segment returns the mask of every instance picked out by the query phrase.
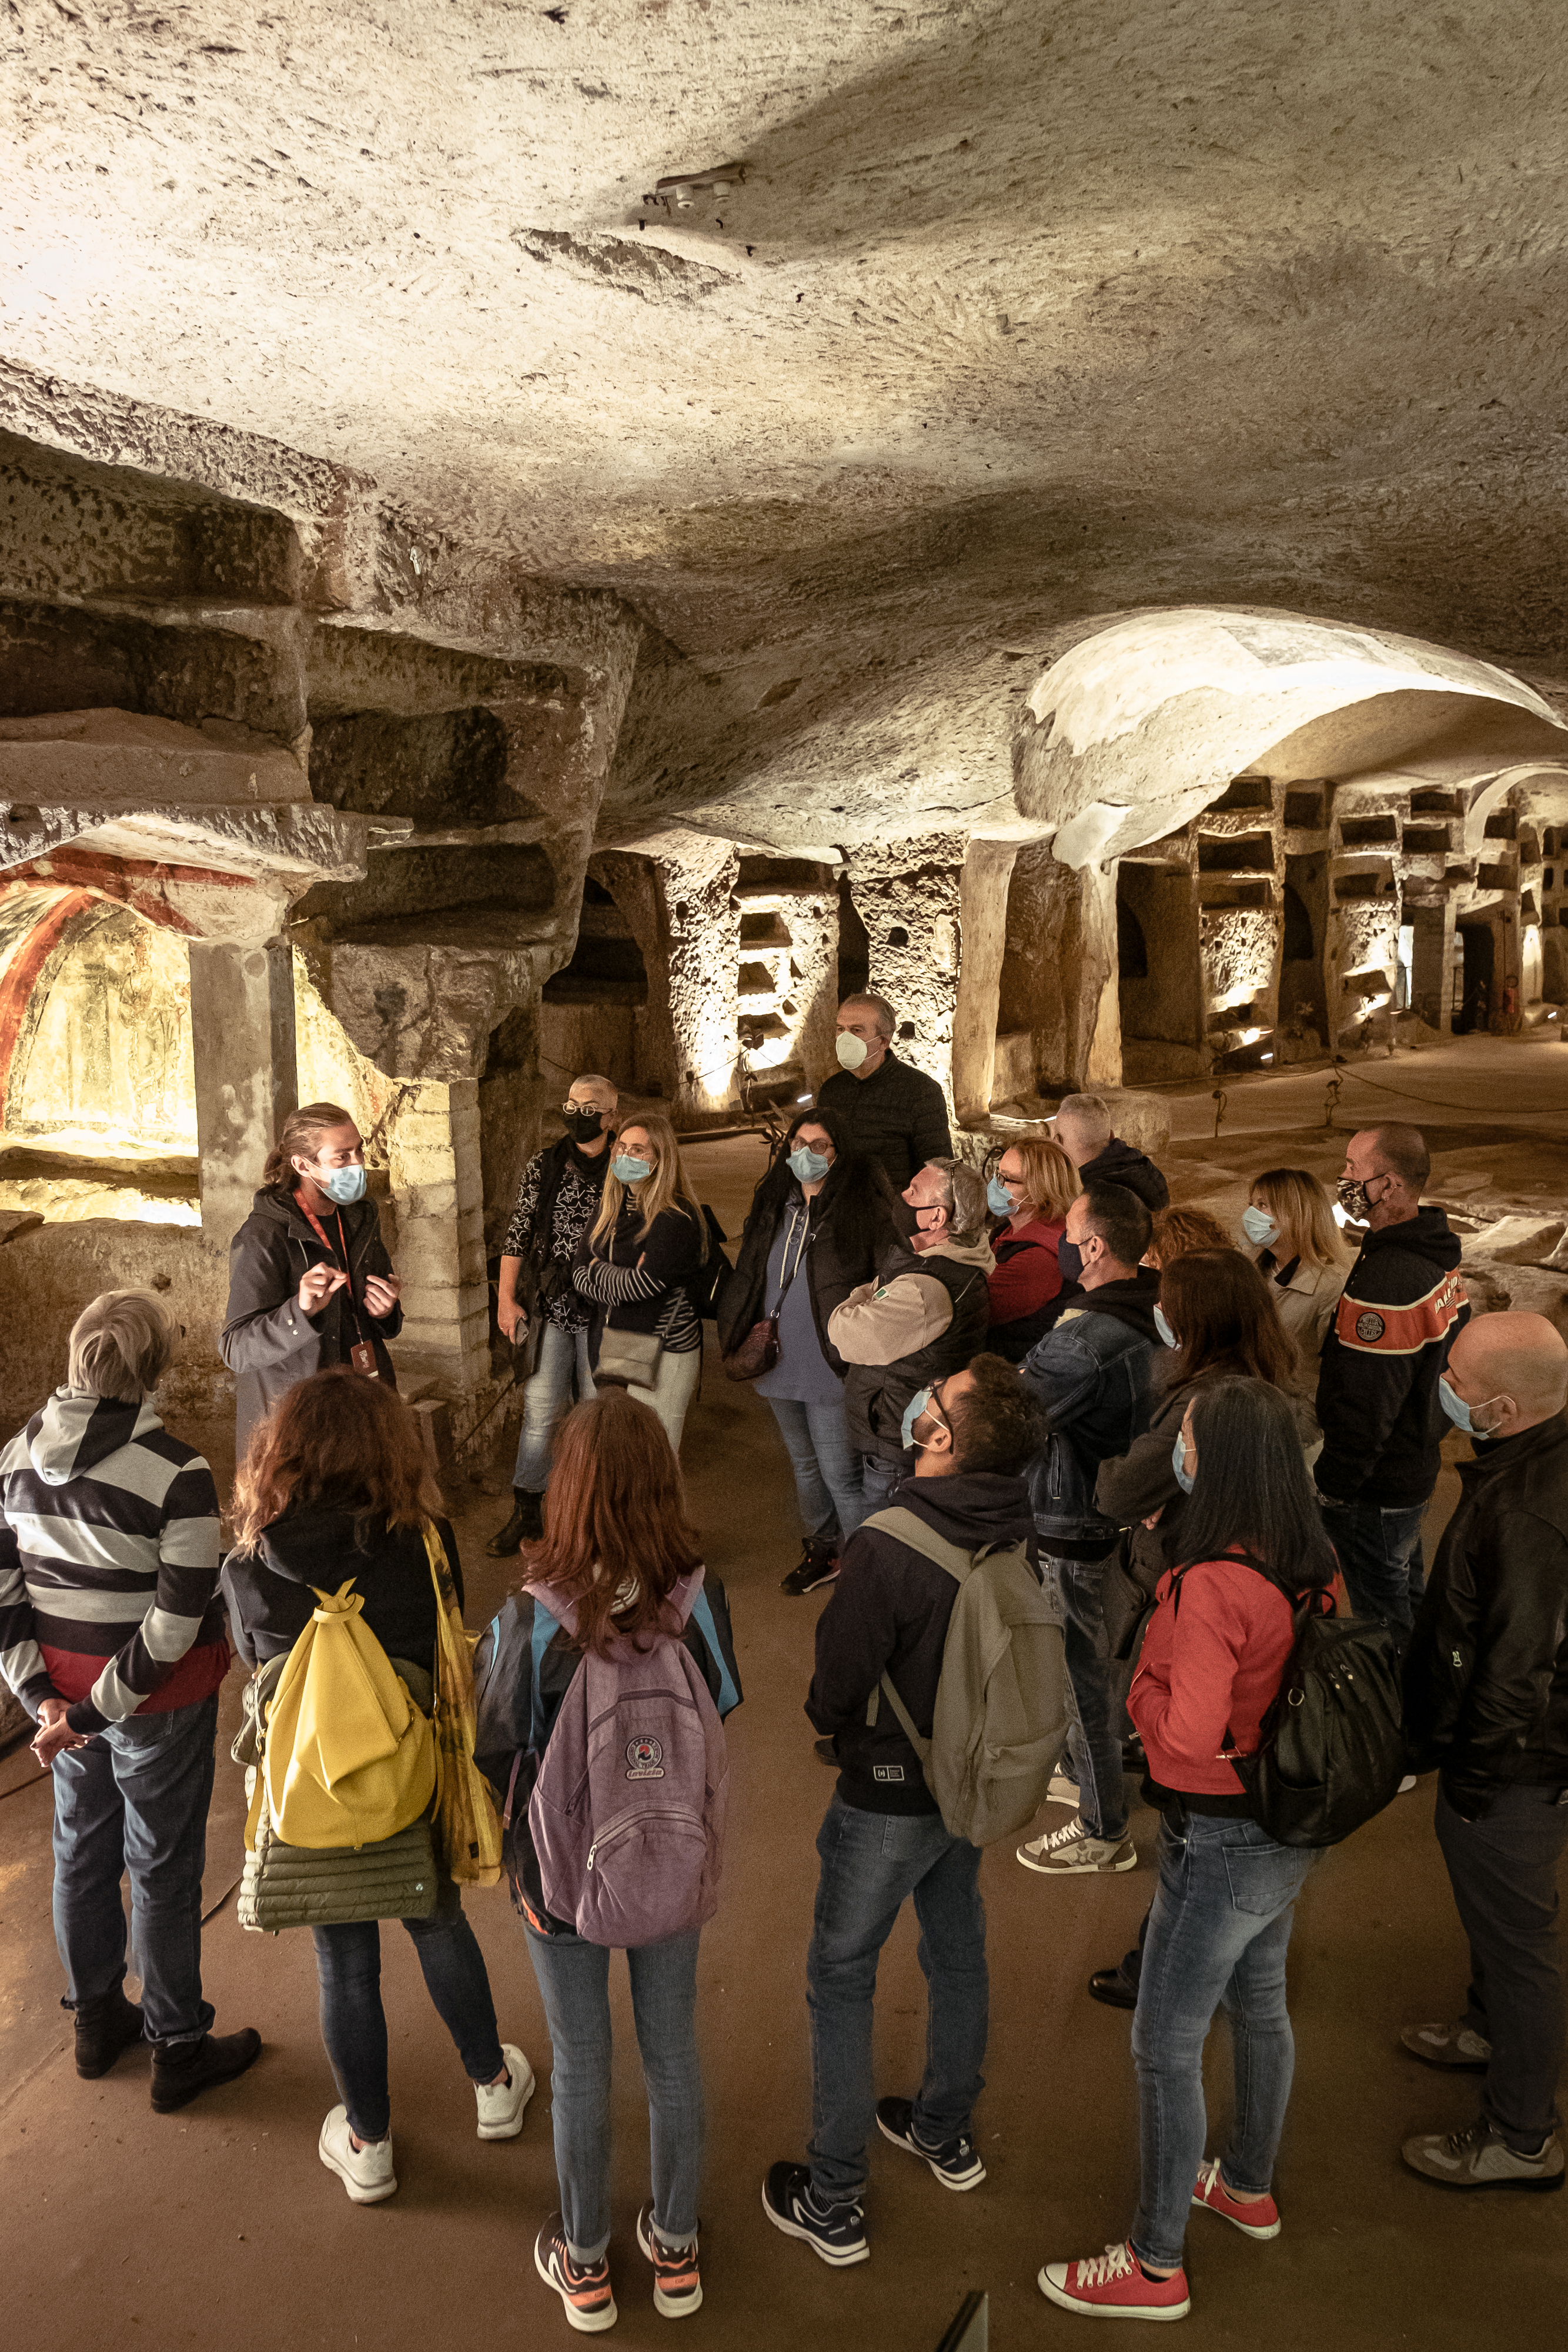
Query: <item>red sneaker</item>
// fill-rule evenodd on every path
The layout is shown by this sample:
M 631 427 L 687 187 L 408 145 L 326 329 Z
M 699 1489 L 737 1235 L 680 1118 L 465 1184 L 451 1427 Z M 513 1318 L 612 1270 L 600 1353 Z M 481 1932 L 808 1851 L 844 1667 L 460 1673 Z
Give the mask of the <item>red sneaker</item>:
M 1065 2309 L 1090 2316 L 1121 2316 L 1160 2322 L 1179 2320 L 1189 2314 L 1190 2300 L 1185 2271 L 1179 2269 L 1167 2280 L 1149 2278 L 1136 2260 L 1127 2243 L 1108 2245 L 1103 2256 L 1046 2265 L 1038 2275 L 1039 2289 L 1051 2300 Z
M 1257 2240 L 1267 2240 L 1278 2236 L 1281 2226 L 1277 2206 L 1271 2196 L 1246 2201 L 1236 2199 L 1228 2189 L 1221 2176 L 1219 2159 L 1216 2158 L 1201 2168 L 1191 2202 L 1218 2213 L 1244 2233 Z

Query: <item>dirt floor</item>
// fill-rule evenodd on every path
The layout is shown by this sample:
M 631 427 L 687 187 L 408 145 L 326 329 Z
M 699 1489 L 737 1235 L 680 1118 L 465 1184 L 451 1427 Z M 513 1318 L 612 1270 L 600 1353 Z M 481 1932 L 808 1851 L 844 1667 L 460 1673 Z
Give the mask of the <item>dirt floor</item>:
M 549 2050 L 522 1939 L 503 1891 L 468 1898 L 491 1972 L 503 2034 L 528 2051 L 541 2084 L 517 2143 L 478 2143 L 470 2094 L 398 1928 L 383 1932 L 399 2194 L 383 2208 L 354 2209 L 315 2157 L 316 2132 L 335 2095 L 316 2032 L 313 1956 L 304 1937 L 246 1937 L 234 1917 L 244 1806 L 225 1737 L 209 1843 L 204 1971 L 221 2030 L 255 2023 L 267 2047 L 251 2074 L 171 2118 L 152 2114 L 141 2053 L 92 2085 L 75 2079 L 48 1919 L 48 1797 L 25 1750 L 0 1760 L 0 2281 L 7 2343 L 35 2352 L 99 2343 L 270 2347 L 565 2342 L 562 2311 L 532 2272 L 532 2233 L 557 2200 L 549 2128 Z M 773 2352 L 813 2344 L 932 2348 L 967 2289 L 988 2290 L 993 2344 L 1017 2347 L 1075 2337 L 1033 2284 L 1042 2261 L 1092 2252 L 1126 2231 L 1135 2190 L 1135 2107 L 1126 2017 L 1089 2001 L 1084 1980 L 1129 1944 L 1150 1893 L 1155 1820 L 1136 1811 L 1137 1871 L 1089 1885 L 1049 1886 L 997 1847 L 984 1864 L 993 1986 L 988 2083 L 976 2118 L 988 2179 L 960 2199 L 883 2142 L 871 2148 L 870 2263 L 839 2274 L 770 2229 L 758 2207 L 766 2165 L 802 2152 L 810 2118 L 803 1962 L 815 1878 L 814 1832 L 831 1789 L 801 1711 L 819 1602 L 786 1601 L 777 1585 L 798 1554 L 792 1488 L 767 1408 L 710 1367 L 684 1449 L 695 1514 L 733 1606 L 747 1702 L 731 1720 L 732 1830 L 724 1904 L 704 1940 L 701 2019 L 711 2116 L 697 2340 Z M 1403 2169 L 1400 2137 L 1469 2120 L 1476 2080 L 1428 2071 L 1400 2049 L 1401 2024 L 1458 2013 L 1465 1958 L 1433 1832 L 1430 1779 L 1322 1864 L 1302 1896 L 1291 1958 L 1299 2073 L 1278 2173 L 1284 2233 L 1263 2246 L 1197 2214 L 1188 2241 L 1193 2346 L 1541 2347 L 1559 2343 L 1568 2265 L 1568 2199 L 1452 2197 Z M 1511 1056 L 1505 1075 L 1477 1042 L 1371 1072 L 1456 1105 L 1429 1126 L 1447 1171 L 1500 1161 L 1520 1195 L 1564 1187 L 1568 1055 L 1544 1046 Z M 1207 1198 L 1285 1158 L 1336 1173 L 1348 1118 L 1322 1129 L 1325 1073 L 1232 1083 L 1219 1141 L 1207 1089 L 1178 1096 L 1170 1166 L 1179 1197 Z M 632 2224 L 647 2188 L 646 2126 L 623 1971 L 618 1966 L 614 2273 L 626 2345 L 664 2339 Z M 923 2063 L 923 1987 L 907 1918 L 886 1948 L 878 2002 L 879 2084 L 912 2092 Z M 507 1508 L 465 1480 L 452 1488 L 475 1626 L 499 1602 L 510 1569 L 483 1559 L 482 1542 Z M 762 1160 L 747 1139 L 695 1150 L 693 1171 L 733 1234 Z M 1212 2105 L 1221 2129 L 1229 2074 L 1221 2032 L 1212 2045 Z M 1451 1507 L 1451 1470 L 1435 1497 L 1429 1537 Z M 1346 1081 L 1355 1122 L 1371 1088 Z

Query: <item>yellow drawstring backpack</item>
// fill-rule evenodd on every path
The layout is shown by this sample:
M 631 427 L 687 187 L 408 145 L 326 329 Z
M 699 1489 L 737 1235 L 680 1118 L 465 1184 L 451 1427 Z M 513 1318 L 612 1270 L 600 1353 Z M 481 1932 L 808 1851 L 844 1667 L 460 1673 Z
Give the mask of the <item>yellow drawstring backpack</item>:
M 438 1764 L 433 1721 L 413 1701 L 378 1639 L 361 1621 L 363 1600 L 350 1579 L 334 1596 L 317 1591 L 317 1608 L 290 1652 L 267 1714 L 265 1751 L 246 1840 L 253 1849 L 264 1786 L 273 1834 L 287 1845 L 306 1849 L 359 1848 L 394 1836 L 425 1813 L 437 1789 Z

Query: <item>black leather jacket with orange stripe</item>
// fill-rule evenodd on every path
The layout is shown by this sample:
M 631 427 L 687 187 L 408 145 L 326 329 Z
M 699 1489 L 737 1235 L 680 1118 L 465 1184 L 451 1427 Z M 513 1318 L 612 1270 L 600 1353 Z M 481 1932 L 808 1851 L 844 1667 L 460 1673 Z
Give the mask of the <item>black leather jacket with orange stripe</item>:
M 1387 1509 L 1425 1504 L 1436 1485 L 1444 1423 L 1436 1388 L 1452 1342 L 1470 1312 L 1458 1271 L 1462 1247 L 1438 1207 L 1422 1207 L 1415 1218 L 1365 1235 L 1322 1346 L 1315 1412 L 1325 1440 L 1314 1474 L 1320 1492 L 1332 1502 L 1365 1501 Z

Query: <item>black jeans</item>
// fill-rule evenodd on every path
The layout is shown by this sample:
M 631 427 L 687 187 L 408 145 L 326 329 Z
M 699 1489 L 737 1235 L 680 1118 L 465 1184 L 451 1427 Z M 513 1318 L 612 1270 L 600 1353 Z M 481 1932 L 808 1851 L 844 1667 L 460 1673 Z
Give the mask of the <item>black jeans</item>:
M 1500 1791 L 1490 1813 L 1475 1822 L 1463 1820 L 1438 1788 L 1435 1825 L 1472 1957 L 1466 2022 L 1492 2045 L 1482 2099 L 1482 2114 L 1506 2144 L 1520 2153 L 1534 2154 L 1556 2125 L 1555 2091 L 1564 2053 L 1565 2027 L 1562 1955 L 1558 1927 L 1557 1868 L 1568 1839 L 1568 1807 L 1554 1786 L 1516 1785 Z
M 323 2039 L 352 2132 L 361 2140 L 382 2140 L 390 2131 L 387 2032 L 380 1989 L 380 1922 L 367 1920 L 313 1928 L 320 1990 L 320 2021 Z M 434 1915 L 402 1922 L 413 1940 L 430 1997 L 455 2042 L 470 2081 L 488 2084 L 501 2073 L 504 2063 L 486 1964 L 454 1883 L 443 1878 Z

